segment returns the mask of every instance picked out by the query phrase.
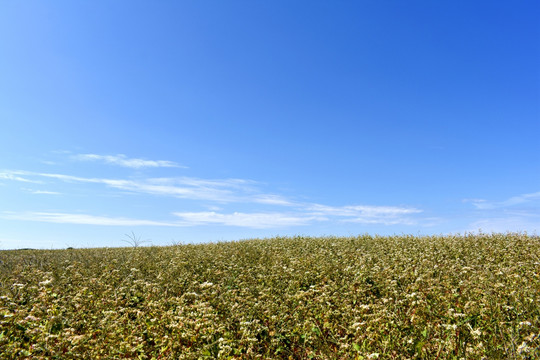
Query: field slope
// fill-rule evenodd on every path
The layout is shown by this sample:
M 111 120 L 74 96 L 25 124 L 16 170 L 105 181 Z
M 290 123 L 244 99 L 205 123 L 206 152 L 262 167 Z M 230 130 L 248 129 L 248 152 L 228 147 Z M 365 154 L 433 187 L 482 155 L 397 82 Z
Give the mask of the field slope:
M 50 250 L 0 251 L 0 359 L 196 359 L 200 358 L 245 359 L 257 358 L 326 359 L 540 359 L 540 239 L 522 234 L 480 234 L 460 236 L 422 237 L 407 236 L 379 237 L 375 236 L 310 238 L 304 237 L 264 239 L 212 244 L 157 247 Z

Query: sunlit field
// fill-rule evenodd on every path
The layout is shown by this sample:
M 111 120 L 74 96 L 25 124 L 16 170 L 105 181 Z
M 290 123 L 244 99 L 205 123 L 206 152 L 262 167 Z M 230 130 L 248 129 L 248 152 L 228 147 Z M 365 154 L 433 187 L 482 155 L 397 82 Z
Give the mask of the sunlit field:
M 426 237 L 403 236 L 385 237 L 370 236 L 309 238 L 305 237 L 281 238 L 195 245 L 86 249 L 0 251 L 0 359 L 192 359 L 208 358 L 241 359 L 540 359 L 540 238 L 523 234 L 473 234 L 462 236 Z

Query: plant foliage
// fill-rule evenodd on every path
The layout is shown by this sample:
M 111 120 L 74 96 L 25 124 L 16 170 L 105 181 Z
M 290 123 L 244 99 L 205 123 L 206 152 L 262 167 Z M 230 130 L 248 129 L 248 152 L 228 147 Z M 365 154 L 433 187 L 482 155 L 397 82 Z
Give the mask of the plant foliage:
M 420 237 L 408 236 L 381 237 L 376 236 L 308 238 L 304 237 L 282 238 L 196 245 L 90 249 L 0 251 L 0 359 L 196 359 L 209 358 L 232 359 L 505 359 L 534 359 L 540 357 L 540 244 L 539 238 L 520 234 L 471 234 L 463 236 Z

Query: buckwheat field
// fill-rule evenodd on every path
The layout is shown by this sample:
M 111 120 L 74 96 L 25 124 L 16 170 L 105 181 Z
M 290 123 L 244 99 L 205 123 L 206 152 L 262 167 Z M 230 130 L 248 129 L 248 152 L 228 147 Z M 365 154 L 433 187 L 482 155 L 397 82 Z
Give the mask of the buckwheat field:
M 404 236 L 382 237 L 375 236 L 310 238 L 306 237 L 281 238 L 195 245 L 88 249 L 0 251 L 0 359 L 383 359 L 540 359 L 540 238 L 524 234 L 469 234 L 457 236 L 426 237 Z

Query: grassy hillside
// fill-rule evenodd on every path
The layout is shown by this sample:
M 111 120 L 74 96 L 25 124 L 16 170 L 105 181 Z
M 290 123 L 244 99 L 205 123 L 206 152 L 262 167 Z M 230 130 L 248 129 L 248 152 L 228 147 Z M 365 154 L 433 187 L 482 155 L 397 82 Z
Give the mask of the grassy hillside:
M 540 359 L 540 239 L 520 234 L 493 234 L 489 235 L 434 237 L 397 236 L 393 237 L 303 238 L 279 238 L 213 244 L 128 248 L 6 251 L 0 252 L 0 358 L 115 359 L 280 358 L 303 359 L 475 359 Z

